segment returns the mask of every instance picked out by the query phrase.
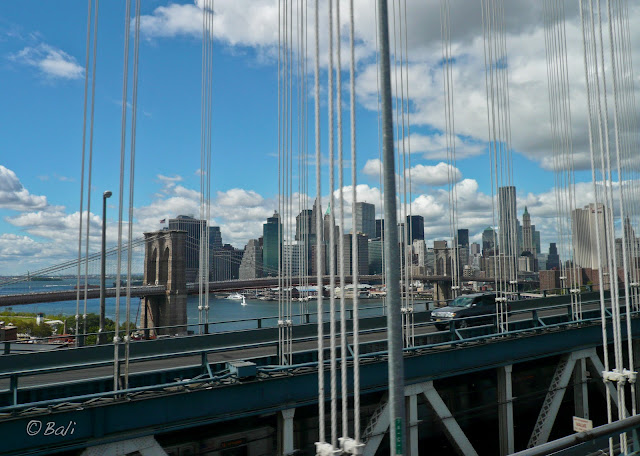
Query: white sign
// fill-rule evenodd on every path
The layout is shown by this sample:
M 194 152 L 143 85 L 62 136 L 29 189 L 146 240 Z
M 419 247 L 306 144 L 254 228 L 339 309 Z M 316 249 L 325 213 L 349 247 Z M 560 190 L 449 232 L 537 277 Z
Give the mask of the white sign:
M 582 418 L 574 416 L 573 419 L 573 429 L 576 433 L 581 432 L 587 431 L 593 429 L 593 424 L 592 420 Z

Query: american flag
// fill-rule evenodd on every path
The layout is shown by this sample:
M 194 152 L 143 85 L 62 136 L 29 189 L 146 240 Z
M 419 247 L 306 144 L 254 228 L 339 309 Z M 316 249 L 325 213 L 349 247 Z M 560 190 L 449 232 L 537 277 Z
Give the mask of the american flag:
M 161 219 L 160 222 L 162 224 L 166 223 L 166 219 Z

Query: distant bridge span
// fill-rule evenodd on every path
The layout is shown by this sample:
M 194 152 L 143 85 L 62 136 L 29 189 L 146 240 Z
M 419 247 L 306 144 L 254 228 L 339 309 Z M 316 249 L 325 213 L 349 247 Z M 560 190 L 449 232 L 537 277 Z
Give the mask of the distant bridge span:
M 59 291 L 5 295 L 0 295 L 0 307 L 41 303 L 67 301 L 76 300 L 77 290 L 57 290 Z M 238 280 L 209 282 L 209 291 L 213 293 L 218 292 L 227 292 L 251 289 L 271 288 L 279 286 L 279 279 L 275 277 L 268 277 L 245 280 Z M 166 294 L 166 289 L 164 285 L 131 286 L 131 297 L 141 297 Z M 451 276 L 420 275 L 412 278 L 424 282 L 451 282 Z M 289 282 L 294 286 L 305 284 L 316 285 L 316 276 L 304 277 L 292 277 Z M 382 279 L 381 275 L 365 275 L 358 278 L 360 283 L 379 283 Z M 91 288 L 87 290 L 87 299 L 97 299 L 100 295 L 100 288 Z M 477 277 L 467 277 L 464 281 L 495 282 L 495 278 Z M 189 294 L 197 294 L 199 290 L 199 283 L 188 283 L 187 288 Z M 116 287 L 108 287 L 106 291 L 106 297 L 111 298 L 116 297 Z M 352 276 L 345 276 L 346 283 L 352 283 Z M 121 287 L 121 296 L 126 296 L 126 287 Z M 536 281 L 521 281 L 520 283 L 536 284 Z M 84 300 L 84 289 L 80 289 L 80 296 Z M 328 284 L 329 279 L 326 275 L 324 284 Z

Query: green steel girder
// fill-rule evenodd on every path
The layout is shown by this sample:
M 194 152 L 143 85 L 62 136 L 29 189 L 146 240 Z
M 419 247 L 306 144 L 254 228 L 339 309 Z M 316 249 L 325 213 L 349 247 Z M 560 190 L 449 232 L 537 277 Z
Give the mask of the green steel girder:
M 311 369 L 298 374 L 245 382 L 193 391 L 175 391 L 143 399 L 134 397 L 121 399 L 108 405 L 94 406 L 77 404 L 73 410 L 57 411 L 50 409 L 24 417 L 6 418 L 0 422 L 0 435 L 14 437 L 4 441 L 0 451 L 2 455 L 44 454 L 126 439 L 277 411 L 317 403 L 317 373 Z M 405 377 L 408 384 L 475 372 L 515 363 L 533 360 L 601 345 L 601 329 L 599 323 L 516 337 L 488 339 L 482 342 L 471 343 L 463 349 L 449 349 L 407 351 L 405 361 Z M 363 394 L 387 389 L 387 360 L 381 356 L 361 365 L 361 386 Z M 640 334 L 640 320 L 634 319 L 632 324 L 633 335 Z

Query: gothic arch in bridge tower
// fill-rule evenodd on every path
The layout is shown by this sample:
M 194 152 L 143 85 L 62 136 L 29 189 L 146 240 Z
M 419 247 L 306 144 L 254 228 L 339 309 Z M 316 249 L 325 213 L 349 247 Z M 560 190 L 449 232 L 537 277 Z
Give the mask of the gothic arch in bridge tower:
M 157 260 L 158 252 L 156 248 L 153 248 L 152 252 L 149 258 L 148 262 L 145 262 L 145 284 L 155 284 L 157 275 L 156 276 Z
M 171 257 L 170 250 L 169 246 L 165 246 L 162 252 L 161 258 L 158 267 L 158 284 L 163 285 L 167 285 L 168 281 L 168 275 L 170 267 Z
M 186 232 L 177 230 L 163 230 L 144 234 L 145 238 L 145 257 L 144 284 L 154 288 L 149 295 L 142 298 L 141 313 L 141 327 L 145 329 L 145 336 L 153 336 L 165 334 L 186 334 L 186 309 L 187 297 L 185 255 Z M 160 290 L 154 287 L 165 287 Z

